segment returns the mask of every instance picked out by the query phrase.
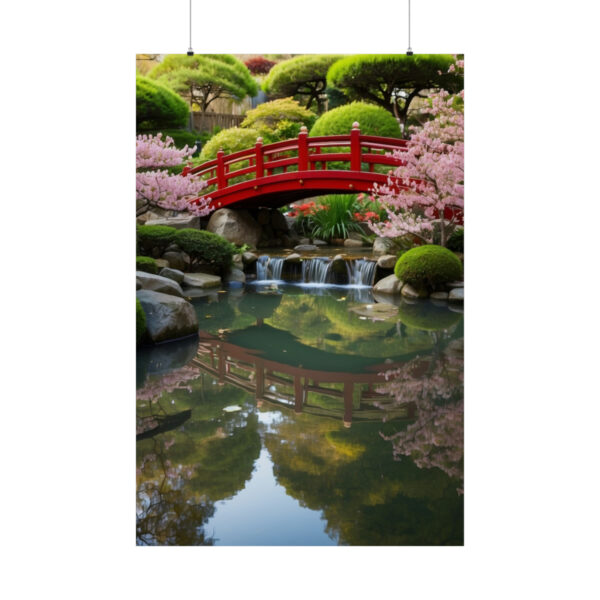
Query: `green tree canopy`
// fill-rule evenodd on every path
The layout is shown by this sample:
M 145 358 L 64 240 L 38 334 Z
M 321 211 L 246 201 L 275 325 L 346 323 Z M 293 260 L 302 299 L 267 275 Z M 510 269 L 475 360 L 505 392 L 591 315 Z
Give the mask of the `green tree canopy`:
M 149 76 L 169 86 L 189 102 L 191 108 L 195 104 L 199 106 L 201 112 L 205 112 L 210 104 L 218 98 L 229 98 L 239 102 L 248 95 L 255 96 L 259 88 L 247 68 L 243 63 L 232 55 L 222 54 L 210 54 L 189 56 L 185 55 L 171 54 L 166 56 L 164 60 L 150 71 Z
M 174 91 L 143 76 L 136 76 L 136 129 L 140 131 L 155 129 L 185 127 L 189 112 L 187 105 Z
M 436 88 L 444 88 L 451 92 L 459 91 L 456 84 L 462 85 L 462 78 L 457 78 L 455 74 L 447 74 L 448 69 L 454 60 L 452 55 L 440 54 L 390 55 L 354 55 L 343 58 L 333 64 L 327 74 L 327 85 L 339 88 L 352 99 L 364 100 L 381 106 L 392 113 L 405 126 L 409 107 L 413 99 L 420 96 L 421 91 Z
M 303 107 L 292 97 L 275 100 L 261 104 L 255 108 L 247 111 L 245 120 L 241 123 L 241 127 L 258 129 L 264 137 L 274 141 L 293 137 L 297 135 L 302 125 L 309 127 L 314 123 L 316 116 L 314 112 Z
M 322 112 L 323 107 L 321 97 L 325 90 L 327 73 L 331 65 L 340 59 L 342 55 L 302 55 L 280 62 L 272 68 L 263 83 L 263 90 L 271 96 L 280 97 L 299 96 L 308 110 L 316 102 L 318 112 Z

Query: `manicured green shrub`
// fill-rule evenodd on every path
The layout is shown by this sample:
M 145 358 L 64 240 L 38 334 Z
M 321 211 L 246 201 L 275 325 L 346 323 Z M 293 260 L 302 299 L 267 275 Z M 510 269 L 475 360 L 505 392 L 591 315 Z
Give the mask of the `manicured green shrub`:
M 439 285 L 462 278 L 462 264 L 456 255 L 451 251 L 441 246 L 433 245 L 424 245 L 405 252 L 398 260 L 395 267 L 395 275 L 404 282 L 418 288 L 432 289 Z
M 250 128 L 239 128 L 236 127 L 223 130 L 212 137 L 203 148 L 198 160 L 200 164 L 209 160 L 216 158 L 218 150 L 222 148 L 227 155 L 244 149 L 251 148 L 255 145 L 257 138 L 261 136 L 260 132 L 256 129 Z
M 431 331 L 448 330 L 456 324 L 463 318 L 462 314 L 452 311 L 448 308 L 443 306 L 437 306 L 430 303 L 421 303 L 409 304 L 403 301 L 398 308 L 398 315 L 401 322 L 407 326 L 426 331 Z
M 399 126 L 392 114 L 381 107 L 363 102 L 352 102 L 329 111 L 320 116 L 314 124 L 310 131 L 310 136 L 344 135 L 349 134 L 355 121 L 359 123 L 362 134 L 388 137 L 401 138 L 402 134 Z
M 255 108 L 247 111 L 245 119 L 240 126 L 244 128 L 252 128 L 258 130 L 264 138 L 270 142 L 292 138 L 297 136 L 302 125 L 309 127 L 314 123 L 316 117 L 315 113 L 301 106 L 297 101 L 291 98 L 283 98 L 260 104 Z
M 165 128 L 179 128 L 186 126 L 189 116 L 189 110 L 185 101 L 174 91 L 160 84 L 145 77 L 140 76 L 136 78 L 136 130 L 141 131 Z
M 136 299 L 136 344 L 140 344 L 139 343 L 143 337 L 146 330 L 146 317 L 143 309 L 139 299 Z
M 150 254 L 153 248 L 158 248 L 161 254 L 167 246 L 173 242 L 177 230 L 173 227 L 157 225 L 142 225 L 137 227 L 137 233 L 138 251 L 142 254 Z
M 464 253 L 464 228 L 457 228 L 453 232 L 448 239 L 446 246 L 450 251 Z
M 136 271 L 141 271 L 146 272 L 152 274 L 158 274 L 158 266 L 156 262 L 153 258 L 144 256 L 136 256 Z
M 180 229 L 175 236 L 175 243 L 185 252 L 190 256 L 193 265 L 200 263 L 212 265 L 222 274 L 230 267 L 233 255 L 236 250 L 235 246 L 220 236 L 211 232 L 193 229 Z

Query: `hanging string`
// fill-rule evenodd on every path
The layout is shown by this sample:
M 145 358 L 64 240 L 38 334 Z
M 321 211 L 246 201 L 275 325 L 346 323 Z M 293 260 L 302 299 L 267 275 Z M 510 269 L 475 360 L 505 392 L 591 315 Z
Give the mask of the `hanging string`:
M 406 54 L 409 56 L 413 55 L 413 52 L 411 46 L 411 0 L 408 0 L 408 48 Z
M 189 0 L 189 47 L 187 53 L 188 56 L 193 56 L 194 54 L 192 47 L 192 0 Z

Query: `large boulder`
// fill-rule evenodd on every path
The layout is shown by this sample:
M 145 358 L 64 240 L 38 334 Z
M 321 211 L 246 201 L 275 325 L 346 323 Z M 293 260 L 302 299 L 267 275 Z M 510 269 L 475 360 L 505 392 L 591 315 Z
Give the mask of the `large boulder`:
M 219 276 L 203 273 L 188 273 L 184 275 L 183 284 L 190 287 L 203 289 L 207 288 L 218 287 L 221 285 L 221 279 Z
M 289 231 L 288 223 L 285 216 L 279 210 L 275 209 L 271 213 L 270 223 L 274 230 L 279 231 Z
M 224 282 L 228 284 L 241 284 L 245 283 L 246 279 L 244 272 L 240 268 L 233 267 L 225 277 Z
M 377 261 L 377 266 L 383 269 L 394 269 L 396 263 L 398 259 L 396 255 L 389 254 L 381 255 Z
M 400 294 L 403 287 L 403 282 L 397 278 L 394 274 L 392 274 L 378 281 L 373 288 L 373 291 L 382 294 Z
M 136 271 L 136 277 L 141 283 L 143 290 L 150 290 L 179 297 L 183 297 L 183 293 L 179 283 L 170 278 L 158 275 L 155 275 L 141 271 Z
M 239 245 L 247 244 L 256 248 L 261 235 L 261 227 L 246 210 L 235 210 L 224 208 L 214 212 L 211 216 L 207 226 L 208 231 L 219 235 L 230 242 Z
M 179 251 L 166 251 L 162 256 L 163 259 L 168 261 L 170 268 L 178 270 L 183 271 L 189 268 L 191 262 L 189 257 L 186 253 Z
M 159 273 L 160 276 L 165 277 L 174 281 L 179 284 L 183 283 L 184 273 L 180 270 L 164 267 Z
M 140 302 L 146 316 L 147 334 L 153 343 L 165 342 L 197 333 L 198 329 L 198 319 L 192 304 L 179 297 L 150 290 L 143 289 L 136 292 L 136 296 Z

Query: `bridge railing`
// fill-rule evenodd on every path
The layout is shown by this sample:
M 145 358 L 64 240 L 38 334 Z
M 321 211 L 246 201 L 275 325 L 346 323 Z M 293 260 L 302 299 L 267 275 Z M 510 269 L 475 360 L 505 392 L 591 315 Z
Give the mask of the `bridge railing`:
M 405 151 L 407 146 L 406 140 L 361 134 L 359 124 L 355 122 L 350 134 L 329 136 L 309 137 L 307 127 L 302 127 L 298 137 L 265 145 L 259 137 L 254 147 L 227 155 L 221 148 L 218 152 L 216 158 L 193 168 L 185 167 L 183 174 L 198 176 L 206 180 L 209 188 L 222 190 L 241 181 L 264 178 L 279 173 L 322 170 L 335 170 L 375 172 L 378 166 L 388 170 L 403 163 L 392 154 L 396 151 Z

